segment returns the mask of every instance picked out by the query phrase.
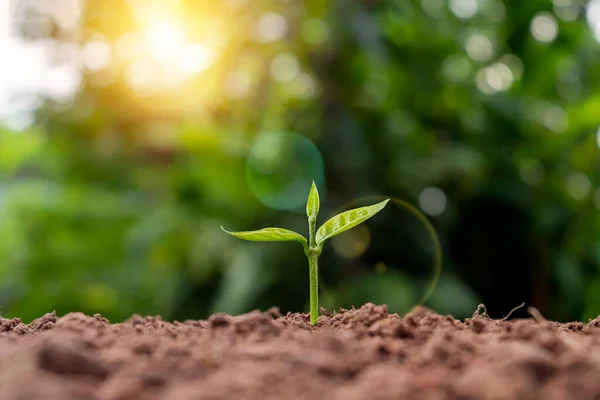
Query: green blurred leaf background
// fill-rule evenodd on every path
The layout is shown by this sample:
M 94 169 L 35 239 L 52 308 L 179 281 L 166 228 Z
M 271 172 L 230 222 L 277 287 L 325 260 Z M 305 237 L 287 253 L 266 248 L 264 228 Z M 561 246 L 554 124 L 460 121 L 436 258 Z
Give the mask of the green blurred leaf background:
M 48 311 L 99 313 L 115 321 L 137 314 L 159 314 L 168 319 L 202 318 L 219 311 L 235 314 L 278 305 L 283 312 L 308 310 L 308 265 L 298 244 L 245 243 L 226 236 L 218 226 L 238 231 L 278 226 L 306 233 L 304 205 L 311 181 L 316 180 L 321 196 L 320 224 L 349 202 L 376 195 L 402 199 L 418 206 L 437 228 L 445 257 L 438 287 L 426 304 L 442 313 L 468 317 L 482 301 L 492 316 L 500 317 L 522 302 L 538 307 L 549 319 L 585 320 L 600 313 L 600 200 L 598 155 L 600 142 L 600 0 L 531 0 L 511 3 L 506 0 L 109 0 L 25 0 L 1 6 L 0 116 L 0 308 L 3 315 L 30 320 Z M 418 219 L 392 204 L 377 217 L 327 243 L 320 264 L 323 305 L 330 308 L 358 306 L 368 301 L 388 304 L 392 312 L 405 312 L 416 304 L 433 276 L 433 244 Z M 10 85 L 14 77 L 26 80 L 33 69 L 43 91 L 29 85 L 25 91 Z M 42 54 L 39 59 L 23 57 L 25 50 Z

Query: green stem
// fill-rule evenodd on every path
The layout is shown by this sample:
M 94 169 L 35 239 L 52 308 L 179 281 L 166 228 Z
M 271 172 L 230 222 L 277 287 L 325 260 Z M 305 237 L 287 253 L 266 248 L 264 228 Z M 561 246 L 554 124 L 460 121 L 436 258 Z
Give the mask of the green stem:
M 308 220 L 309 224 L 309 246 L 306 253 L 309 263 L 309 285 L 310 291 L 309 295 L 310 297 L 310 322 L 311 326 L 316 324 L 318 317 L 318 258 L 322 250 L 316 245 L 316 218 L 309 218 Z
M 309 225 L 309 248 L 311 249 L 315 249 L 316 247 L 316 218 L 310 218 L 308 219 Z
M 309 266 L 309 275 L 310 297 L 310 325 L 312 326 L 316 324 L 318 317 L 318 261 L 319 253 L 314 249 L 310 249 L 308 254 Z

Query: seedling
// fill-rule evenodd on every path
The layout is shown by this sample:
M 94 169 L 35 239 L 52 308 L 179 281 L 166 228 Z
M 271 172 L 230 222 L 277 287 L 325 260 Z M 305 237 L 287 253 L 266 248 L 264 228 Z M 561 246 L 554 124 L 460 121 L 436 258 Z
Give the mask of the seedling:
M 222 227 L 223 231 L 235 237 L 249 241 L 296 241 L 302 244 L 309 263 L 310 307 L 310 324 L 315 326 L 318 316 L 318 259 L 322 251 L 324 242 L 328 239 L 352 228 L 372 217 L 385 207 L 389 199 L 373 205 L 353 209 L 341 213 L 331 218 L 316 231 L 316 221 L 320 206 L 319 195 L 315 184 L 313 181 L 309 194 L 306 207 L 309 227 L 309 240 L 300 234 L 293 231 L 281 228 L 265 228 L 260 230 L 239 232 L 228 232 Z

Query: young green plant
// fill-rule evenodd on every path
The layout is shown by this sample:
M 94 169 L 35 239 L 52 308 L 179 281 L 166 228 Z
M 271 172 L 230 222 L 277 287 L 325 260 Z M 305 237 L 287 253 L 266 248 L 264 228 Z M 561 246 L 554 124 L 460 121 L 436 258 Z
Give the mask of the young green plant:
M 266 228 L 254 231 L 230 232 L 221 227 L 223 231 L 235 237 L 249 241 L 296 241 L 302 244 L 309 263 L 310 307 L 310 324 L 315 326 L 318 316 L 318 259 L 322 251 L 324 243 L 327 239 L 346 231 L 360 224 L 375 215 L 385 207 L 389 199 L 373 205 L 353 209 L 341 213 L 333 217 L 326 222 L 316 231 L 317 216 L 319 212 L 320 204 L 318 191 L 313 181 L 309 194 L 306 207 L 309 227 L 309 239 L 293 231 L 281 228 Z

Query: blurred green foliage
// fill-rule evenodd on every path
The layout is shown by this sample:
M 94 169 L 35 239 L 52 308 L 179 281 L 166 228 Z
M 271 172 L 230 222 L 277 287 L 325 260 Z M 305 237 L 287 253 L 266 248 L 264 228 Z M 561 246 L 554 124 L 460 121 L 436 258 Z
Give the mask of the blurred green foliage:
M 308 267 L 299 247 L 238 243 L 219 230 L 221 224 L 238 231 L 270 225 L 305 230 L 302 209 L 281 211 L 306 194 L 311 179 L 322 179 L 322 217 L 330 216 L 343 203 L 376 193 L 410 201 L 429 214 L 440 235 L 445 257 L 441 282 L 428 304 L 441 312 L 468 316 L 482 300 L 492 316 L 501 316 L 524 301 L 535 306 L 552 319 L 584 319 L 600 313 L 600 199 L 597 131 L 600 124 L 600 46 L 590 25 L 597 24 L 599 4 L 575 0 L 532 0 L 517 2 L 495 0 L 332 0 L 74 1 L 78 23 L 64 27 L 57 16 L 69 11 L 60 2 L 27 0 L 18 4 L 23 36 L 35 42 L 50 37 L 58 59 L 66 47 L 84 55 L 80 88 L 69 101 L 46 98 L 35 112 L 35 124 L 20 133 L 0 129 L 0 303 L 3 315 L 30 320 L 51 309 L 101 314 L 118 321 L 134 313 L 161 314 L 166 318 L 205 317 L 216 310 L 234 313 L 277 305 L 284 311 L 308 310 Z M 433 246 L 423 225 L 398 207 L 359 230 L 325 250 L 320 263 L 324 306 L 357 306 L 367 301 L 389 304 L 392 311 L 402 312 L 415 305 L 431 277 Z M 215 55 L 209 67 L 181 77 L 177 59 L 163 61 L 170 45 L 160 47 L 162 64 L 149 62 L 135 51 L 143 39 L 133 34 L 162 21 L 174 21 L 191 40 L 211 45 Z M 258 152 L 254 144 L 267 133 L 296 134 L 316 144 L 299 155 L 290 148 Z M 250 154 L 262 155 L 264 163 L 245 164 Z M 158 29 L 158 42 L 174 32 Z M 102 50 L 108 46 L 110 57 L 103 63 Z

